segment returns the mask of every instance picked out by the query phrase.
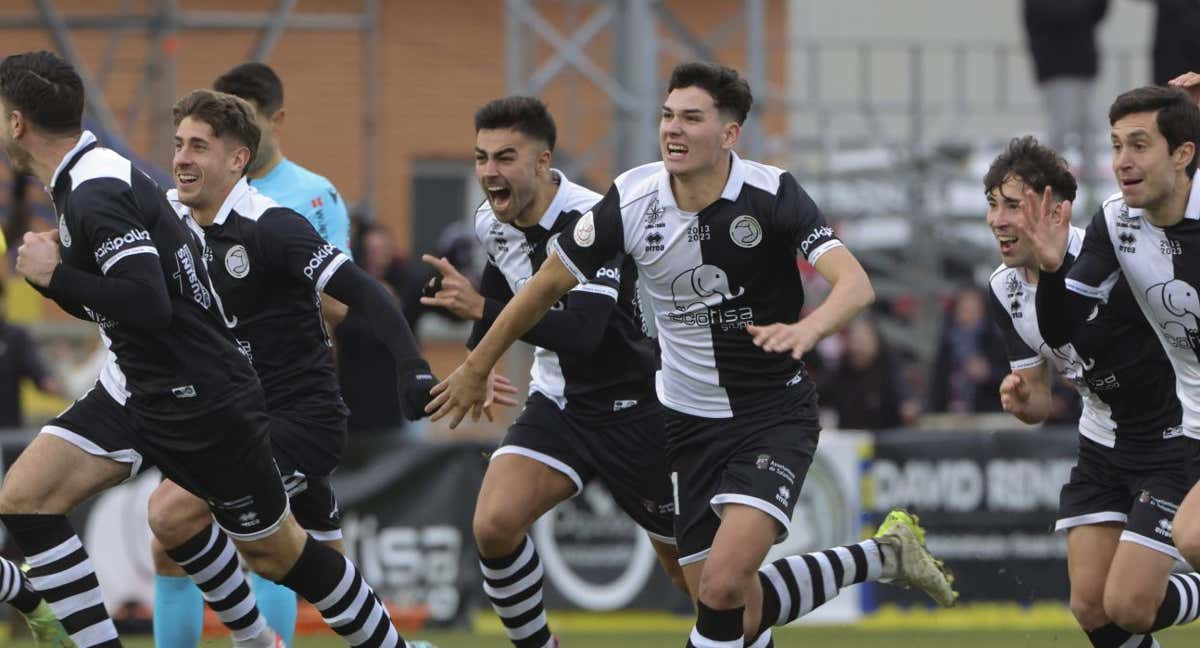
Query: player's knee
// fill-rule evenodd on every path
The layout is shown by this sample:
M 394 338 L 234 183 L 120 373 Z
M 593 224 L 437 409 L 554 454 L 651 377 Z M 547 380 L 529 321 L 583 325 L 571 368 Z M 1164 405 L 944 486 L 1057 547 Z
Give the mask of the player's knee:
M 750 578 L 754 576 L 755 571 L 742 569 L 732 565 L 718 565 L 711 562 L 705 566 L 700 582 L 699 599 L 712 609 L 727 609 L 739 607 L 744 605 L 747 586 Z
M 1079 626 L 1086 631 L 1098 628 L 1108 623 L 1105 613 L 1103 596 L 1099 593 L 1084 593 L 1078 592 L 1073 589 L 1070 598 L 1069 607 Z
M 1173 522 L 1172 538 L 1176 547 L 1187 561 L 1195 568 L 1200 569 L 1200 516 L 1176 516 Z
M 473 531 L 478 549 L 481 555 L 488 557 L 499 557 L 511 554 L 520 544 L 522 539 L 527 531 L 524 524 L 509 512 L 497 511 L 477 510 L 473 522 Z
M 0 487 L 0 514 L 22 515 L 44 513 L 44 498 L 35 496 L 30 491 L 17 488 L 9 482 L 4 482 Z
M 179 546 L 205 529 L 210 519 L 206 515 L 206 508 L 195 509 L 180 502 L 170 493 L 157 489 L 151 496 L 148 506 L 148 523 L 155 537 L 167 548 Z
M 1141 634 L 1150 631 L 1156 618 L 1158 608 L 1161 604 L 1161 597 L 1148 595 L 1123 593 L 1106 593 L 1104 604 L 1104 613 L 1108 620 L 1130 633 Z
M 296 563 L 304 549 L 308 536 L 295 522 L 293 518 L 289 516 L 281 527 L 267 537 L 252 541 L 235 541 L 237 548 L 249 569 L 274 582 L 281 582 Z

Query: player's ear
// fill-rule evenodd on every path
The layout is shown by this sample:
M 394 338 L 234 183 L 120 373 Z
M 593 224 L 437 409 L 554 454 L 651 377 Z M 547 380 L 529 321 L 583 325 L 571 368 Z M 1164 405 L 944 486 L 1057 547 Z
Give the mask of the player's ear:
M 245 170 L 252 158 L 252 157 L 249 147 L 245 146 L 240 146 L 235 150 L 233 162 L 234 167 L 239 173 L 244 176 Z
M 1185 169 L 1197 153 L 1195 143 L 1191 141 L 1184 141 L 1172 152 L 1173 162 L 1177 169 Z
M 27 123 L 22 112 L 15 109 L 8 113 L 8 125 L 13 139 L 18 139 L 24 135 L 27 130 Z
M 537 172 L 548 172 L 551 166 L 552 152 L 547 148 L 542 150 L 537 159 Z
M 270 118 L 273 128 L 277 129 L 283 126 L 286 118 L 286 109 L 280 108 Z
M 736 121 L 732 120 L 725 123 L 723 127 L 722 149 L 731 150 L 735 147 L 740 135 L 741 126 Z

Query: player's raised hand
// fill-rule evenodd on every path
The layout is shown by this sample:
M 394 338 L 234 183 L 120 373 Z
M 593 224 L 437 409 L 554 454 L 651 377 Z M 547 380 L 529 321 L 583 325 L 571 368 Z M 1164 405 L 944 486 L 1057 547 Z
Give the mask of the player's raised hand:
M 430 393 L 434 397 L 425 408 L 432 422 L 449 417 L 449 427 L 454 430 L 468 414 L 474 421 L 478 421 L 488 398 L 490 372 L 480 372 L 473 369 L 465 362 L 440 383 L 433 387 Z
M 812 349 L 820 339 L 819 335 L 802 321 L 792 324 L 777 323 L 759 327 L 754 325 L 747 326 L 746 331 L 753 336 L 754 344 L 769 353 L 791 353 L 792 357 L 798 360 L 805 353 Z
M 440 279 L 436 277 L 431 281 L 420 301 L 423 305 L 444 308 L 464 319 L 475 320 L 482 320 L 485 300 L 475 289 L 470 281 L 455 268 L 445 257 L 440 258 L 424 253 L 422 260 L 431 265 L 441 274 Z
M 1054 272 L 1060 268 L 1064 259 L 1069 241 L 1071 201 L 1065 200 L 1056 203 L 1051 189 L 1048 185 L 1041 194 L 1027 187 L 1021 200 L 1022 218 L 1017 220 L 1016 227 L 1029 244 L 1040 267 L 1043 271 Z
M 39 233 L 28 232 L 24 234 L 22 242 L 18 249 L 16 263 L 16 271 L 36 286 L 47 287 L 55 270 L 61 261 L 57 229 Z
M 1172 79 L 1168 83 L 1169 86 L 1178 87 L 1186 91 L 1194 102 L 1200 105 L 1200 73 L 1194 72 L 1187 72 Z
M 999 389 L 1003 411 L 1016 415 L 1023 414 L 1031 395 L 1031 390 L 1027 382 L 1018 373 L 1009 373 L 1003 380 Z

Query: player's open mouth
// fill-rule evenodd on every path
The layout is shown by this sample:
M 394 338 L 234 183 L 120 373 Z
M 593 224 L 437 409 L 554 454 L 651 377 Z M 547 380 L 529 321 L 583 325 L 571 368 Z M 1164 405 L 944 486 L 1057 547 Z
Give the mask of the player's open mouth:
M 1011 253 L 1015 247 L 1019 239 L 1015 236 L 997 235 L 996 237 L 999 244 L 1002 255 L 1007 255 Z
M 487 194 L 493 206 L 506 204 L 511 196 L 511 191 L 508 187 L 490 186 L 486 188 Z
M 177 173 L 175 177 L 177 185 L 180 187 L 188 187 L 199 180 L 199 176 L 194 174 L 186 173 Z
M 666 145 L 667 159 L 678 160 L 683 159 L 686 155 L 688 151 L 688 147 L 682 144 L 674 143 L 669 143 Z
M 1143 180 L 1140 178 L 1124 178 L 1120 180 L 1120 184 L 1122 188 L 1126 188 L 1135 186 L 1141 184 Z

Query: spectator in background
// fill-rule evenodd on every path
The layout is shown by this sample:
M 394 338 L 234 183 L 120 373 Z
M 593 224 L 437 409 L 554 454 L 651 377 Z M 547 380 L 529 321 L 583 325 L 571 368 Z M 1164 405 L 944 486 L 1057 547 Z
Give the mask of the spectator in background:
M 1153 53 L 1153 82 L 1157 85 L 1164 85 L 1172 79 L 1187 72 L 1200 69 L 1200 3 L 1195 0 L 1153 0 L 1157 7 L 1154 36 Z
M 21 379 L 29 378 L 41 391 L 58 396 L 64 396 L 61 382 L 49 372 L 39 353 L 31 336 L 24 328 L 8 322 L 4 284 L 0 281 L 0 428 L 14 428 L 23 425 L 23 416 L 20 394 Z
M 1078 174 L 1086 187 L 1091 187 L 1095 178 L 1090 169 L 1094 163 L 1095 145 L 1100 135 L 1096 127 L 1097 109 L 1092 97 L 1099 66 L 1096 31 L 1107 10 L 1109 0 L 1025 0 L 1023 12 L 1029 47 L 1048 122 L 1047 144 L 1059 151 L 1066 151 L 1073 144 L 1078 146 L 1081 162 Z
M 990 323 L 983 294 L 972 288 L 961 291 L 956 298 L 944 328 L 937 357 L 930 382 L 930 411 L 960 413 L 1001 412 L 998 388 L 1009 368 L 1002 340 Z
M 874 321 L 866 317 L 860 317 L 852 322 L 846 330 L 842 356 L 838 365 L 821 389 L 824 402 L 837 412 L 839 429 L 879 430 L 899 427 L 907 422 L 904 416 L 904 399 L 895 361 L 882 339 Z M 916 408 L 909 406 L 908 411 L 910 417 L 915 417 Z

